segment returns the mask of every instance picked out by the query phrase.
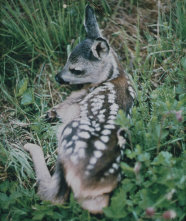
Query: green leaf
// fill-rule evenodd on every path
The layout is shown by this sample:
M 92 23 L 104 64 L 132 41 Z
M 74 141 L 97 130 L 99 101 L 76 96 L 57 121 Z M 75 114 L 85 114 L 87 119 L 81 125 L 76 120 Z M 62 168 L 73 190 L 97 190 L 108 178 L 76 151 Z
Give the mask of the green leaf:
M 9 198 L 6 194 L 2 193 L 0 193 L 0 198 L 2 202 L 8 201 L 9 199 Z
M 143 153 L 138 156 L 138 160 L 141 162 L 148 161 L 150 160 L 150 154 L 145 152 L 146 153 Z
M 16 97 L 18 97 L 22 96 L 27 89 L 28 83 L 28 78 L 25 78 L 21 80 L 18 85 L 18 94 L 17 92 Z
M 136 175 L 134 173 L 134 169 L 126 164 L 126 163 L 123 162 L 120 164 L 122 169 L 126 175 Z
M 14 208 L 14 213 L 17 215 L 26 215 L 28 213 L 22 209 L 16 208 L 15 210 Z
M 125 190 L 125 192 L 129 192 L 137 185 L 133 183 L 131 179 L 129 179 L 125 178 L 122 182 L 122 184 Z M 132 171 L 133 173 L 133 168 Z
M 125 208 L 126 202 L 126 195 L 124 190 L 122 189 L 121 188 L 111 200 L 111 204 L 110 207 L 104 209 L 104 212 L 107 217 L 112 218 L 123 218 L 127 216 L 127 213 Z
M 152 163 L 154 165 L 164 165 L 168 166 L 166 165 L 172 165 L 170 164 L 174 161 L 171 161 L 172 157 L 172 154 L 168 152 L 164 151 L 162 151 L 162 153 L 161 151 L 157 157 L 156 157 Z
M 9 191 L 10 187 L 10 183 L 7 181 L 5 181 L 1 183 L 0 186 L 0 191 L 3 192 L 7 192 L 8 189 Z M 0 151 L 0 153 L 1 153 L 1 152 Z
M 160 134 L 161 127 L 159 123 L 157 126 L 156 124 L 155 131 L 156 133 L 156 137 L 159 138 Z
M 183 57 L 181 60 L 181 64 L 184 70 L 186 70 L 186 57 Z
M 23 95 L 21 100 L 21 104 L 25 106 L 33 103 L 34 102 L 34 98 L 33 93 L 31 89 L 27 90 Z
M 11 202 L 9 198 L 6 194 L 2 193 L 0 193 L 0 208 L 8 209 Z
M 161 139 L 165 139 L 169 134 L 169 132 L 164 130 L 163 132 L 162 130 Z
M 33 220 L 42 220 L 42 218 L 43 218 L 45 214 L 44 213 L 40 213 L 35 215 L 34 215 L 32 219 Z

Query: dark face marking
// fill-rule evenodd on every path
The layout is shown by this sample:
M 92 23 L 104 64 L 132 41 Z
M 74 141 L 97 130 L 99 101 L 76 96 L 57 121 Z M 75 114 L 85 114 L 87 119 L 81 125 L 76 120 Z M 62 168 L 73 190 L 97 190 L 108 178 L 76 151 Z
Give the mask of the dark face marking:
M 110 68 L 109 73 L 107 80 L 112 78 L 112 77 L 114 73 L 112 72 L 114 71 L 113 64 Z
M 80 70 L 72 69 L 71 68 L 69 69 L 72 74 L 77 75 L 82 75 L 86 72 L 84 70 Z
M 69 58 L 69 61 L 73 64 L 77 62 L 78 62 L 79 58 L 81 57 L 85 59 L 89 59 L 90 56 L 92 43 L 93 41 L 89 39 L 85 39 L 85 40 L 78 44 L 72 52 Z

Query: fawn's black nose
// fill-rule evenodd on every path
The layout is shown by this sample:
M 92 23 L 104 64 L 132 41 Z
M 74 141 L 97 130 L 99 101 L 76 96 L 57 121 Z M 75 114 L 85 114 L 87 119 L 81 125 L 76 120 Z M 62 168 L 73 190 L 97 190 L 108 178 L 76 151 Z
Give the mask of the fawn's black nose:
M 55 76 L 55 79 L 58 83 L 62 84 L 66 84 L 68 83 L 64 81 L 60 75 L 60 73 L 59 73 Z

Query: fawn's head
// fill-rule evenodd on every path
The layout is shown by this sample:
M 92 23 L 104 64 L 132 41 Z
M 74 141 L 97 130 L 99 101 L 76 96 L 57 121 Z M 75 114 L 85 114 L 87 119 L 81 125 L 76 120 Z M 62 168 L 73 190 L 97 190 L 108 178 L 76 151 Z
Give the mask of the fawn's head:
M 109 78 L 113 77 L 113 75 L 116 64 L 113 54 L 113 52 L 108 43 L 107 40 L 102 37 L 93 9 L 88 5 L 85 10 L 85 24 L 84 24 L 87 36 L 85 40 L 78 44 L 69 56 L 65 65 L 61 72 L 56 75 L 56 81 L 62 84 L 64 83 L 75 84 L 97 83 L 101 83 Z M 115 73 L 116 75 L 116 70 Z

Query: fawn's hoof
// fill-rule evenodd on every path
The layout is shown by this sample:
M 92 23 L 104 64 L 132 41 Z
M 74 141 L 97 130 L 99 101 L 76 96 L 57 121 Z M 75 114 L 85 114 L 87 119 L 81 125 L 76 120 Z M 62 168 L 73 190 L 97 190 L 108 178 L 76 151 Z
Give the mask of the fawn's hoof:
M 57 118 L 57 113 L 55 108 L 53 108 L 48 111 L 47 112 L 45 118 L 46 120 L 50 122 L 51 121 Z

